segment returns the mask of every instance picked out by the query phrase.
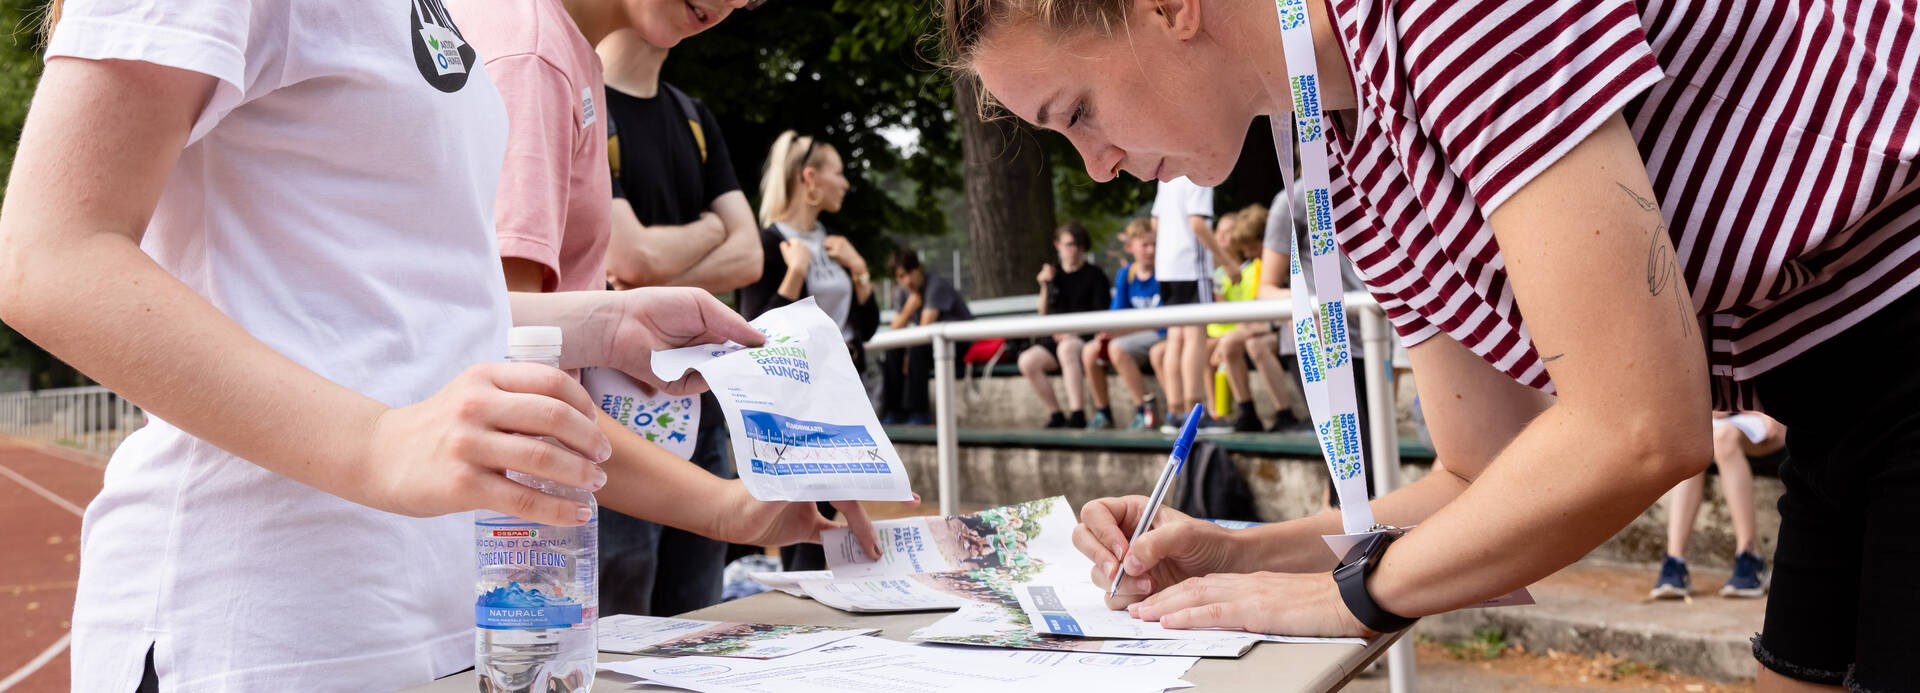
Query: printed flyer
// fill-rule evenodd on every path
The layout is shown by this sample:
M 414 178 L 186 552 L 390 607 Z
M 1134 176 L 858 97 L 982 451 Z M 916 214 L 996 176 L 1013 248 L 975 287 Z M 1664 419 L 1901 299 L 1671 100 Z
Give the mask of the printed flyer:
M 753 496 L 764 501 L 821 501 L 844 500 L 905 501 L 912 498 L 906 471 L 867 400 L 866 391 L 854 368 L 840 331 L 810 298 L 767 312 L 750 323 L 767 338 L 762 346 L 750 348 L 734 343 L 704 345 L 654 352 L 652 363 L 655 375 L 664 381 L 678 380 L 690 370 L 701 372 L 726 418 L 739 476 Z

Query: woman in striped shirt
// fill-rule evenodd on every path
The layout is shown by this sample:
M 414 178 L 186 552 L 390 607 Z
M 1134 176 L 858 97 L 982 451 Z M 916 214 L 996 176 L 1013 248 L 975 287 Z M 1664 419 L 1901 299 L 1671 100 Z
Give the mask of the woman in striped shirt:
M 1710 2 L 1702 0 L 1309 0 L 1307 12 L 1332 144 L 1333 220 L 1339 241 L 1408 344 L 1440 457 L 1434 473 L 1374 503 L 1381 523 L 1420 526 L 1395 542 L 1364 580 L 1363 595 L 1386 614 L 1423 615 L 1471 605 L 1551 574 L 1599 545 L 1710 459 L 1710 408 L 1763 408 L 1792 429 L 1773 599 L 1755 649 L 1767 687 L 1805 683 L 1900 688 L 1901 656 L 1920 650 L 1920 604 L 1902 593 L 1920 568 L 1920 533 L 1906 509 L 1920 506 L 1920 366 L 1920 272 L 1920 126 L 1914 5 L 1884 0 Z M 1230 172 L 1251 119 L 1293 110 L 1275 5 L 1249 0 L 945 0 L 946 51 L 1009 112 L 1068 137 L 1099 181 L 1120 174 L 1217 184 Z M 1232 533 L 1198 522 L 1168 521 L 1131 546 L 1122 591 L 1140 616 L 1176 627 L 1224 626 L 1301 634 L 1351 634 L 1365 629 L 1326 572 L 1336 561 L 1316 537 L 1341 531 L 1337 517 L 1327 515 Z M 1104 580 L 1120 562 L 1143 498 L 1094 501 L 1075 537 Z

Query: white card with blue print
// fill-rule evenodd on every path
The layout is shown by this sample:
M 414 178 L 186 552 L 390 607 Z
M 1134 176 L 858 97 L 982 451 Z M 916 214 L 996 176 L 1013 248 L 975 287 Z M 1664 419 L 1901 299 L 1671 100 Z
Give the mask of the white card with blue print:
M 588 368 L 582 370 L 582 383 L 602 411 L 631 431 L 661 446 L 680 458 L 690 459 L 696 446 L 701 404 L 699 395 L 673 396 L 646 386 L 622 372 L 608 368 Z
M 700 371 L 717 400 L 729 428 L 737 473 L 753 496 L 764 501 L 910 500 L 912 496 L 905 468 L 872 409 L 838 326 L 809 298 L 767 312 L 749 323 L 767 337 L 764 345 L 749 348 L 734 342 L 687 347 L 653 353 L 654 375 L 667 382 L 678 380 L 690 370 Z

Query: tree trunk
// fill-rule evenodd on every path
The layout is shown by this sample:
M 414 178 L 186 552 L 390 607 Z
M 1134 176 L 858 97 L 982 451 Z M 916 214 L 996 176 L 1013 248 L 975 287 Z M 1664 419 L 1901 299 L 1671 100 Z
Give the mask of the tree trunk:
M 954 87 L 963 148 L 968 236 L 971 248 L 972 276 L 967 293 L 975 299 L 1035 293 L 1039 290 L 1033 278 L 1042 264 L 1052 259 L 1050 235 L 1055 225 L 1055 204 L 1048 154 L 1034 131 L 1022 121 L 1010 116 L 982 123 L 978 117 L 977 81 L 969 76 L 957 76 Z

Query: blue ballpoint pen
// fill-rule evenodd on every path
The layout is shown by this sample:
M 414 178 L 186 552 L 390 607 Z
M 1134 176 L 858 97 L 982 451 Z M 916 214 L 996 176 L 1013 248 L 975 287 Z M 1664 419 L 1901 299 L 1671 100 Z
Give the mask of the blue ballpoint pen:
M 1137 542 L 1150 526 L 1172 482 L 1178 475 L 1188 455 L 1197 431 L 1197 423 L 1203 412 L 1202 404 L 1196 404 L 1188 416 L 1148 501 L 1144 512 L 1129 542 L 1129 551 L 1132 543 Z M 1107 597 L 1113 597 L 1117 592 L 1118 587 L 1125 574 L 1125 567 L 1117 567 Z

